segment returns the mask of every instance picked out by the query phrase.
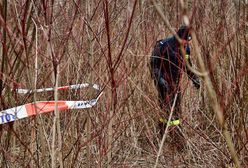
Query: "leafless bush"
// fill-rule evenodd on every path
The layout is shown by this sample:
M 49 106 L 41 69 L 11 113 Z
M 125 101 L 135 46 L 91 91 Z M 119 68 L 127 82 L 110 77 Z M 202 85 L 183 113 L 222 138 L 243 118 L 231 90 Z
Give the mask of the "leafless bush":
M 0 4 L 0 38 L 1 42 L 0 55 L 0 76 L 1 110 L 40 100 L 54 100 L 57 96 L 58 100 L 82 100 L 94 97 L 96 93 L 89 89 L 78 91 L 61 91 L 57 93 L 46 93 L 19 95 L 11 89 L 16 88 L 27 88 L 31 89 L 49 87 L 61 86 L 87 82 L 100 84 L 103 89 L 103 94 L 96 107 L 85 110 L 71 110 L 39 115 L 0 126 L 1 167 L 131 167 L 153 167 L 155 163 L 160 141 L 157 135 L 157 129 L 158 115 L 161 111 L 158 106 L 157 95 L 147 66 L 150 54 L 156 40 L 164 38 L 171 34 L 149 0 L 113 0 L 35 1 L 31 0 L 21 1 L 12 1 L 2 0 Z M 247 129 L 248 89 L 247 65 L 248 59 L 247 38 L 248 30 L 247 26 L 248 8 L 246 1 L 227 0 L 217 1 L 185 1 L 191 24 L 195 31 L 202 55 L 219 102 L 241 166 L 245 167 L 248 163 L 247 149 L 248 135 Z M 234 165 L 220 127 L 216 121 L 216 116 L 211 107 L 203 80 L 200 92 L 193 89 L 187 78 L 183 78 L 182 86 L 183 96 L 183 112 L 182 121 L 183 132 L 187 140 L 187 151 L 182 153 L 170 148 L 170 144 L 166 142 L 157 166 L 164 167 L 226 167 Z M 181 25 L 183 12 L 179 1 L 161 1 L 161 7 L 168 18 L 170 24 L 174 30 Z M 197 68 L 196 52 L 193 47 L 192 58 Z

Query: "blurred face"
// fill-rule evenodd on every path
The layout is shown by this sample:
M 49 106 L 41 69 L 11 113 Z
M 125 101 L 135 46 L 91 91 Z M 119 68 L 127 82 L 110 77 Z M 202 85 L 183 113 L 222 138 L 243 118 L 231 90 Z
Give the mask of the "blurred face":
M 186 45 L 190 45 L 191 43 L 192 37 L 189 35 L 187 38 L 187 40 L 183 39 L 182 40 L 184 46 L 186 47 Z

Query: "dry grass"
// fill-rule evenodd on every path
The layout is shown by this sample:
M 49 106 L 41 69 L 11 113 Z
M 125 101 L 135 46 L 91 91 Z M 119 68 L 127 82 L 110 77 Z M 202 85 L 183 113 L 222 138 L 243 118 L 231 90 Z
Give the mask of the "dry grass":
M 54 100 L 54 93 L 44 93 L 33 95 L 18 95 L 10 90 L 15 87 L 32 88 L 55 87 L 55 76 L 59 75 L 58 86 L 87 82 L 100 84 L 103 89 L 103 94 L 96 107 L 84 110 L 61 111 L 55 126 L 53 113 L 21 120 L 0 126 L 0 167 L 51 167 L 53 162 L 53 167 L 108 167 L 154 167 L 158 152 L 160 140 L 157 133 L 157 127 L 158 115 L 161 111 L 158 106 L 157 95 L 148 69 L 149 57 L 155 41 L 170 35 L 170 31 L 166 27 L 149 0 L 131 1 L 121 0 L 49 1 L 12 1 L 2 0 L 0 4 L 0 38 L 1 42 L 0 55 L 0 74 L 1 110 L 31 102 L 35 100 Z M 229 0 L 211 1 L 187 1 L 188 15 L 194 28 L 204 61 L 207 68 L 221 108 L 235 147 L 241 167 L 248 165 L 247 145 L 248 139 L 247 125 L 248 93 L 248 72 L 247 65 L 248 59 L 247 38 L 248 30 L 247 26 L 248 8 L 246 1 L 233 1 Z M 195 90 L 185 75 L 182 83 L 183 97 L 182 130 L 187 140 L 187 150 L 180 152 L 171 146 L 169 137 L 165 143 L 157 167 L 235 167 L 214 112 L 211 107 L 204 82 L 199 91 Z M 161 1 L 163 10 L 173 28 L 181 26 L 183 13 L 180 9 L 180 1 Z M 56 94 L 59 100 L 83 100 L 94 97 L 96 93 L 88 88 L 79 92 L 67 91 Z M 193 47 L 192 59 L 197 68 L 195 49 Z M 61 135 L 62 148 L 59 146 L 58 139 Z M 36 51 L 37 55 L 37 74 L 35 70 Z M 59 74 L 55 71 L 59 66 Z M 55 146 L 52 148 L 53 140 Z M 61 149 L 61 153 L 56 152 Z

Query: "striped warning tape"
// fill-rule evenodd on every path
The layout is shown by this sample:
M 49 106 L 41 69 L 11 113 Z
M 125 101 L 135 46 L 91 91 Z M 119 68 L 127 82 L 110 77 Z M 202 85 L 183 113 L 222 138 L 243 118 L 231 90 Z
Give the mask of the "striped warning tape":
M 62 86 L 57 88 L 59 90 L 77 89 L 85 88 L 87 87 L 91 87 L 97 90 L 100 90 L 100 86 L 96 84 L 82 83 L 84 84 L 79 84 L 66 86 Z M 37 93 L 49 91 L 53 91 L 55 89 L 53 88 L 43 88 L 41 89 L 32 90 L 26 89 L 16 89 L 16 92 L 22 94 L 32 93 L 36 92 Z
M 36 115 L 37 114 L 52 112 L 55 110 L 56 104 L 57 102 L 57 106 L 59 110 L 79 109 L 90 108 L 94 106 L 95 105 L 102 94 L 102 91 L 97 97 L 97 98 L 89 100 L 83 101 L 56 101 L 58 102 L 52 101 L 39 101 L 30 103 L 23 105 L 0 111 L 0 124 L 2 124 L 14 121 L 20 119 Z M 58 87 L 58 90 L 77 89 L 85 88 L 86 87 L 90 87 L 90 86 L 97 90 L 100 90 L 100 86 L 95 84 L 92 85 L 87 83 L 82 84 L 74 85 Z M 55 89 L 53 88 L 45 88 L 43 89 L 32 90 L 24 89 L 16 89 L 17 93 L 25 94 L 27 93 L 40 92 L 51 91 Z

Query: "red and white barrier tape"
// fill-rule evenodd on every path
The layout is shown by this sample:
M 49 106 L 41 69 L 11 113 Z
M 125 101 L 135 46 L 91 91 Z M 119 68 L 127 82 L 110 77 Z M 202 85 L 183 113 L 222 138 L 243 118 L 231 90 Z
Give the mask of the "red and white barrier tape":
M 79 89 L 89 87 L 91 87 L 97 90 L 100 90 L 100 86 L 96 84 L 82 83 L 84 84 L 79 84 L 66 86 L 58 87 L 58 90 L 62 90 L 75 89 Z M 41 89 L 34 90 L 24 89 L 16 89 L 17 93 L 24 94 L 37 92 L 37 93 L 49 91 L 53 91 L 55 89 L 53 88 L 45 88 Z
M 40 114 L 44 113 L 53 112 L 55 109 L 56 102 L 54 101 L 36 101 L 38 102 L 34 102 L 23 105 L 0 111 L 0 124 L 2 124 L 14 121 L 20 119 L 36 115 L 36 114 Z M 91 100 L 81 101 L 57 101 L 57 105 L 59 110 L 79 109 L 90 108 L 94 106 L 95 105 L 102 94 L 102 91 L 98 96 L 97 98 Z M 58 90 L 77 89 L 88 87 L 92 86 L 92 87 L 97 90 L 101 90 L 99 86 L 95 84 L 91 85 L 87 83 L 83 84 L 58 87 Z M 21 93 L 23 94 L 36 92 L 40 92 L 51 91 L 55 89 L 53 88 L 45 88 L 43 89 L 38 89 L 34 91 L 26 89 L 16 89 L 17 93 Z

